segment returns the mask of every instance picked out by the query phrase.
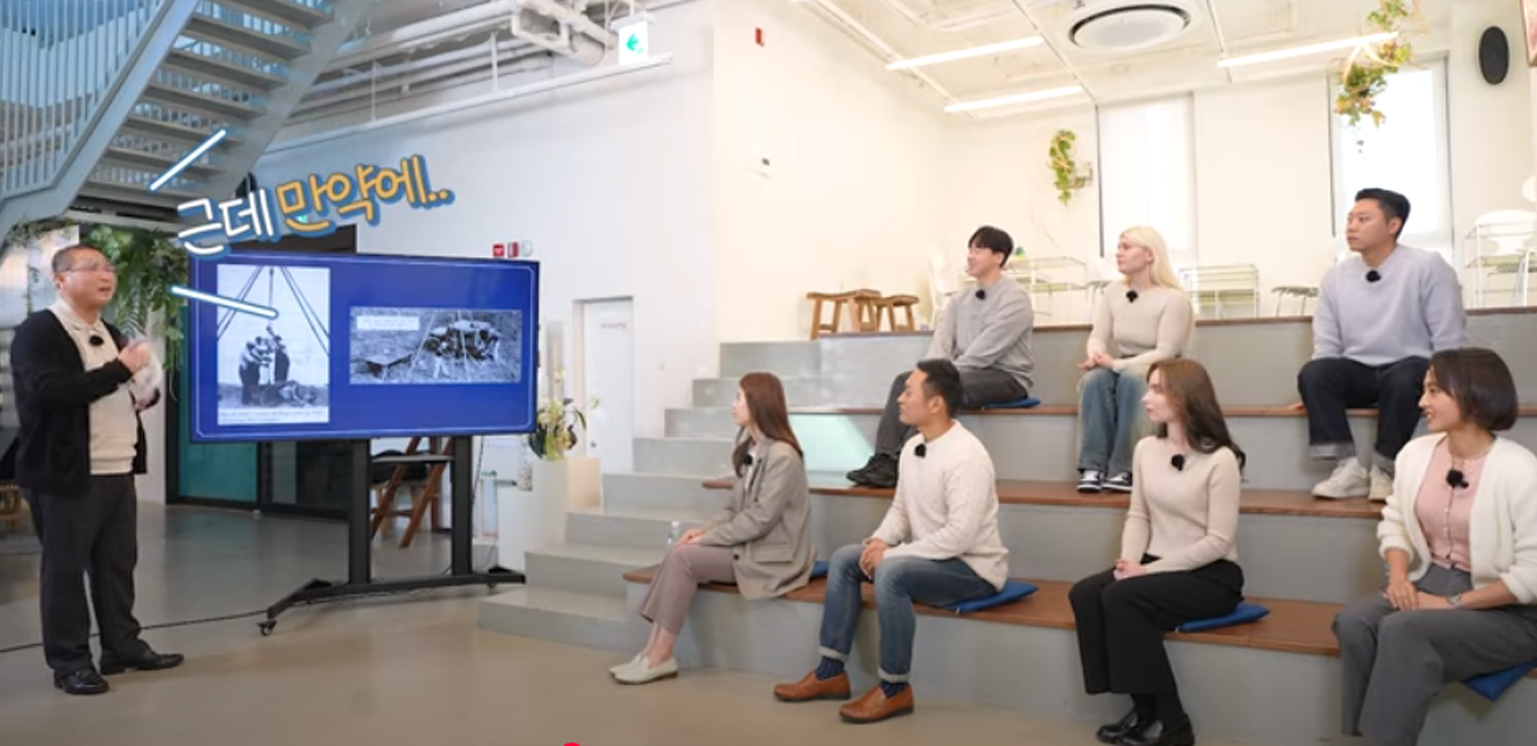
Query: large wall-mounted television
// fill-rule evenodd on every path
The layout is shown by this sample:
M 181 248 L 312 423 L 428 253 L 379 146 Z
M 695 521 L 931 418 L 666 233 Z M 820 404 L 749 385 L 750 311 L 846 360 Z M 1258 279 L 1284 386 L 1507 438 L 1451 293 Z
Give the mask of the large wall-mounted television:
M 194 261 L 192 289 L 278 312 L 274 319 L 201 301 L 191 303 L 188 337 L 192 441 L 197 442 L 273 441 L 443 435 L 517 434 L 532 431 L 535 421 L 539 275 L 537 263 L 522 261 L 237 251 L 213 261 Z

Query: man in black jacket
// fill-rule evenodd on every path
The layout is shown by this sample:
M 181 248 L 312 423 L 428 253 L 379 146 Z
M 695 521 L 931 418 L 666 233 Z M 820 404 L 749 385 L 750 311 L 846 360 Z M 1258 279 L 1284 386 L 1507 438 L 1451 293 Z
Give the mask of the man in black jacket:
M 145 436 L 137 413 L 159 399 L 158 392 L 136 401 L 128 384 L 153 358 L 145 341 L 130 342 L 100 315 L 115 293 L 116 271 L 99 249 L 74 245 L 55 254 L 52 267 L 59 298 L 49 309 L 30 315 L 17 331 L 10 351 L 20 425 L 16 480 L 30 506 L 42 544 L 41 610 L 45 657 L 53 672 L 55 685 L 69 694 L 100 694 L 109 688 L 102 676 L 130 669 L 155 670 L 179 666 L 183 656 L 158 654 L 140 639 L 140 627 L 133 614 L 137 554 L 135 474 L 145 473 Z M 84 575 L 91 574 L 90 593 L 101 635 L 101 670 L 94 668 L 89 642 L 90 622 Z

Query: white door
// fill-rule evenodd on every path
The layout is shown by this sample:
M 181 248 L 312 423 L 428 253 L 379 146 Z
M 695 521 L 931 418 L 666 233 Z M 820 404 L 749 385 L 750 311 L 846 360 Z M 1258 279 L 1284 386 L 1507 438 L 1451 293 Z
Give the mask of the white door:
M 627 472 L 633 469 L 634 406 L 633 299 L 580 301 L 582 395 L 579 400 L 585 404 L 596 398 L 598 404 L 588 415 L 587 454 L 598 457 L 603 472 Z

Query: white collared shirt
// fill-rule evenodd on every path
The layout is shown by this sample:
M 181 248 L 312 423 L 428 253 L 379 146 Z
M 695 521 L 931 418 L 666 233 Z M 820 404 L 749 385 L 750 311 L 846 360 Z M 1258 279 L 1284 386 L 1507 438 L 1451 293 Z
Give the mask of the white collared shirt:
M 92 475 L 114 475 L 131 474 L 137 443 L 138 419 L 127 386 L 120 386 L 111 393 L 93 402 L 89 410 L 91 469 Z M 62 297 L 48 308 L 59 320 L 76 344 L 86 371 L 98 369 L 117 359 L 120 351 L 104 323 L 99 319 L 94 323 L 87 323 Z M 92 336 L 102 339 L 102 343 L 93 345 Z

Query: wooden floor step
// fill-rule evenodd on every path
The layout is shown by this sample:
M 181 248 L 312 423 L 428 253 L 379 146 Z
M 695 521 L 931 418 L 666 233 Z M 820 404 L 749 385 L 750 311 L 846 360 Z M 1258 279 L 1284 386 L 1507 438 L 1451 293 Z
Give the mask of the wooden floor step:
M 1356 498 L 1337 500 L 1316 498 L 1305 492 L 1263 489 L 1243 489 L 1240 508 L 1241 513 L 1365 519 L 1379 520 L 1382 503 Z M 999 480 L 998 485 L 999 501 L 1004 504 L 1044 505 L 1125 509 L 1129 508 L 1129 495 L 1109 492 L 1085 494 L 1077 492 L 1075 483 L 1020 480 Z M 879 489 L 852 485 L 841 474 L 813 473 L 808 475 L 812 493 L 821 495 L 891 499 L 895 493 L 893 489 Z M 705 480 L 704 485 L 707 489 L 726 490 L 732 487 L 729 479 Z
M 963 411 L 962 416 L 1076 416 L 1078 412 L 1077 405 L 1040 405 L 1027 408 L 993 408 Z M 1306 416 L 1306 410 L 1289 405 L 1270 406 L 1233 406 L 1223 407 L 1224 417 L 1248 417 L 1297 418 Z M 793 415 L 881 415 L 882 409 L 874 407 L 793 407 L 788 412 Z M 1347 409 L 1348 416 L 1376 418 L 1376 408 Z M 1519 408 L 1519 417 L 1537 417 L 1537 405 L 1524 405 Z

